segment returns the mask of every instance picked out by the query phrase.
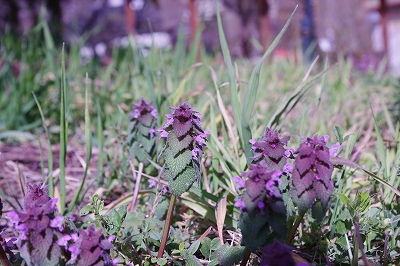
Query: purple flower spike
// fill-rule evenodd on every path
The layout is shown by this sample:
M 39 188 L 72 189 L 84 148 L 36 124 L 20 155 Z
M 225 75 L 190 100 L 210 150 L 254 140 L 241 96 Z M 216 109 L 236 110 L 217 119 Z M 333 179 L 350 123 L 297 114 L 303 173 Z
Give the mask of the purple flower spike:
M 131 158 L 135 158 L 146 166 L 149 164 L 149 160 L 155 155 L 155 142 L 156 138 L 155 129 L 157 125 L 157 116 L 158 118 L 157 110 L 153 107 L 152 102 L 147 103 L 143 98 L 138 103 L 132 104 L 133 108 L 132 112 L 129 116 L 130 120 L 128 130 L 128 138 L 127 140 L 129 148 L 129 153 Z M 166 137 L 165 135 L 161 135 Z
M 279 185 L 281 181 L 280 177 L 283 171 L 275 170 L 270 170 L 264 160 L 256 164 L 251 164 L 249 167 L 249 171 L 243 172 L 242 176 L 248 178 L 244 181 L 239 181 L 240 178 L 238 177 L 233 180 L 238 183 L 238 187 L 243 187 L 246 189 L 241 196 L 241 198 L 245 203 L 246 211 L 251 214 L 262 201 L 265 206 L 269 206 L 273 209 L 275 209 L 275 203 L 282 200 L 282 195 L 279 189 Z M 244 185 L 241 183 L 244 182 Z
M 289 136 L 283 137 L 279 137 L 278 131 L 269 129 L 271 128 L 266 128 L 264 135 L 258 141 L 252 140 L 248 141 L 252 144 L 252 150 L 254 151 L 253 162 L 256 163 L 262 160 L 266 161 L 269 168 L 273 170 L 281 170 L 283 166 L 286 162 L 286 157 L 288 157 L 288 152 L 284 146 L 286 146 L 290 138 Z
M 337 157 L 339 149 L 341 148 L 339 143 L 335 143 L 337 144 L 332 145 L 330 149 L 329 147 L 329 151 L 330 157 Z
M 137 103 L 132 104 L 133 108 L 133 110 L 129 117 L 137 120 L 142 124 L 148 127 L 150 127 L 153 121 L 153 120 L 158 118 L 157 110 L 153 107 L 152 102 L 147 103 L 144 99 L 142 99 Z
M 333 166 L 329 159 L 330 157 L 329 149 L 326 145 L 327 136 L 319 137 L 315 134 L 312 138 L 304 138 L 303 141 L 298 150 L 298 154 L 294 163 L 294 169 L 292 175 L 293 184 L 295 189 L 295 194 L 300 210 L 305 212 L 314 205 L 315 200 L 319 200 L 322 204 L 324 208 L 327 208 L 329 200 L 334 188 L 331 178 L 333 170 Z
M 166 114 L 167 120 L 160 129 L 156 130 L 160 133 L 160 138 L 166 138 L 166 147 L 163 152 L 165 160 L 165 168 L 164 175 L 169 184 L 170 189 L 174 195 L 179 196 L 190 188 L 195 181 L 200 179 L 200 162 L 203 154 L 202 149 L 206 146 L 207 136 L 211 132 L 203 129 L 200 119 L 202 115 L 198 112 L 192 109 L 189 103 L 186 102 L 178 106 L 169 108 L 173 111 L 173 114 Z
M 45 186 L 28 184 L 28 192 L 24 199 L 23 210 L 10 212 L 8 214 L 14 227 L 19 234 L 16 244 L 22 257 L 28 265 L 59 265 L 61 254 L 61 248 L 57 243 L 58 239 L 63 235 L 58 230 L 51 227 L 58 227 L 60 230 L 62 218 L 56 218 L 57 211 L 56 206 L 57 199 L 51 199 L 47 194 L 47 187 Z

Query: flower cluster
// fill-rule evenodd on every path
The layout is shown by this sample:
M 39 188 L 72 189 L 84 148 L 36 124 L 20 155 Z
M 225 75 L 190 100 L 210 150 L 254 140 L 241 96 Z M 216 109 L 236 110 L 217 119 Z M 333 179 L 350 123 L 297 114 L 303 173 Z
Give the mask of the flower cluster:
M 93 224 L 85 230 L 80 228 L 78 230 L 78 234 L 67 234 L 60 238 L 57 243 L 61 246 L 65 246 L 65 249 L 69 251 L 71 255 L 70 260 L 66 263 L 81 266 L 92 265 L 96 265 L 113 266 L 120 262 L 120 259 L 118 258 L 111 260 L 110 255 L 110 251 L 112 248 L 111 242 L 114 240 L 115 236 L 110 236 L 106 239 L 102 233 L 102 229 L 96 230 Z
M 16 242 L 18 248 L 21 256 L 28 265 L 59 265 L 59 261 L 61 257 L 61 247 L 55 242 L 63 235 L 53 226 L 58 227 L 58 224 L 53 222 L 57 212 L 56 205 L 57 199 L 51 199 L 47 194 L 47 188 L 39 185 L 29 185 L 28 186 L 28 192 L 24 200 L 23 211 L 12 211 L 7 213 L 15 229 L 19 230 L 19 235 Z
M 237 189 L 245 188 L 241 196 L 240 200 L 236 201 L 235 206 L 242 210 L 252 213 L 257 208 L 261 214 L 264 214 L 266 208 L 270 208 L 271 211 L 281 213 L 285 211 L 282 208 L 282 196 L 278 186 L 281 182 L 280 177 L 283 171 L 275 170 L 270 170 L 265 161 L 262 161 L 256 164 L 250 164 L 249 171 L 241 173 L 246 179 L 245 181 L 239 177 L 235 177 L 234 180 L 238 184 Z
M 250 140 L 254 154 L 253 159 L 252 157 L 254 163 L 265 160 L 269 168 L 273 170 L 281 170 L 285 164 L 288 156 L 288 152 L 285 148 L 290 138 L 289 136 L 281 137 L 280 139 L 278 132 L 267 127 L 263 136 L 258 141 L 254 140 Z
M 305 211 L 312 207 L 316 200 L 320 201 L 325 210 L 328 207 L 329 200 L 334 188 L 333 182 L 331 178 L 333 170 L 333 166 L 330 160 L 330 155 L 335 153 L 331 148 L 331 150 L 326 146 L 329 136 L 323 136 L 319 138 L 317 134 L 310 138 L 302 138 L 300 146 L 298 149 L 298 154 L 295 159 L 292 177 L 294 188 L 294 197 L 296 200 L 301 211 Z M 335 146 L 336 151 L 339 148 Z
M 207 135 L 211 133 L 207 130 L 203 130 L 200 118 L 203 115 L 192 109 L 189 103 L 185 102 L 179 106 L 171 107 L 173 114 L 166 114 L 167 120 L 160 129 L 156 130 L 160 133 L 160 138 L 166 138 L 166 146 L 163 153 L 165 160 L 165 177 L 173 194 L 178 196 L 190 189 L 193 183 L 200 178 L 200 162 L 202 155 L 202 148 L 206 145 Z
M 111 260 L 110 255 L 112 236 L 106 240 L 102 234 L 102 230 L 96 231 L 93 225 L 86 230 L 78 229 L 78 234 L 67 234 L 64 226 L 65 220 L 65 216 L 58 216 L 58 211 L 56 207 L 57 198 L 51 199 L 47 193 L 47 186 L 35 185 L 29 184 L 27 193 L 25 197 L 22 211 L 12 211 L 7 213 L 13 226 L 19 233 L 16 244 L 21 256 L 28 265 L 36 266 L 47 265 L 61 265 L 62 253 L 66 258 L 70 258 L 67 264 L 82 265 L 99 265 L 112 266 L 119 262 L 119 259 Z M 7 242 L 7 245 L 11 244 Z
M 266 162 L 263 160 L 255 164 L 249 164 L 249 171 L 241 173 L 245 180 L 238 177 L 233 178 L 237 184 L 237 188 L 243 191 L 239 198 L 234 205 L 242 211 L 239 224 L 242 234 L 242 244 L 253 251 L 265 245 L 275 238 L 283 239 L 286 235 L 287 231 L 286 226 L 282 226 L 286 221 L 286 210 L 279 187 L 281 180 L 282 171 L 278 170 L 271 170 L 268 166 Z
M 129 115 L 130 121 L 128 128 L 128 140 L 129 152 L 132 158 L 136 158 L 137 160 L 141 162 L 145 165 L 149 165 L 149 160 L 154 156 L 155 150 L 155 128 L 157 124 L 157 120 L 158 116 L 157 111 L 152 105 L 152 102 L 147 103 L 143 98 L 138 103 L 132 104 L 133 110 L 131 114 Z

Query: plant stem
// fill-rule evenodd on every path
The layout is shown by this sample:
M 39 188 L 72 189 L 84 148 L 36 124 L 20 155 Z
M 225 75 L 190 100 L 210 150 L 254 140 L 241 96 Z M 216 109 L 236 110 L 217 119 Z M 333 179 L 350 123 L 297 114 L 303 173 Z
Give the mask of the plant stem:
M 160 249 L 159 249 L 157 258 L 162 258 L 165 248 L 169 233 L 172 217 L 172 215 L 174 208 L 176 200 L 176 196 L 173 194 L 172 194 L 165 222 L 163 235 L 162 240 L 160 245 Z
M 299 214 L 299 215 L 296 219 L 292 227 L 286 240 L 285 244 L 290 245 L 293 239 L 299 225 L 301 221 L 302 221 L 305 214 L 305 212 L 303 212 Z
M 0 261 L 3 266 L 11 266 L 11 264 L 8 259 L 6 254 L 2 246 L 0 244 Z
M 246 248 L 245 253 L 241 262 L 240 266 L 246 266 L 251 254 L 251 250 L 248 248 Z
M 131 164 L 134 175 L 135 176 L 136 176 L 136 181 L 133 195 L 131 204 L 129 210 L 130 212 L 134 212 L 136 207 L 139 190 L 141 181 L 142 174 L 143 168 L 143 164 L 141 161 L 139 164 L 138 174 L 136 175 L 135 170 L 133 166 L 133 163 Z

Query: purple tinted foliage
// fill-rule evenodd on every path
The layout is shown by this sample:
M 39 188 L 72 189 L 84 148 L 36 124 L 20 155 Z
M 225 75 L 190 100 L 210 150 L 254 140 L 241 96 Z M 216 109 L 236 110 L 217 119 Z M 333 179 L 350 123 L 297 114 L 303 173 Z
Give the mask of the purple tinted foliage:
M 116 265 L 119 259 L 111 260 L 110 251 L 113 247 L 111 242 L 113 241 L 115 237 L 111 236 L 106 239 L 102 233 L 102 229 L 96 230 L 95 225 L 90 225 L 86 230 L 79 228 L 78 231 L 78 235 L 74 234 L 70 235 L 65 235 L 59 240 L 58 244 L 65 246 L 70 253 L 71 254 L 70 259 L 66 264 L 73 264 L 78 266 L 93 265 L 103 265 L 107 266 Z
M 290 138 L 289 136 L 281 137 L 280 139 L 278 132 L 267 127 L 264 134 L 258 141 L 252 140 L 248 141 L 252 144 L 252 150 L 254 151 L 253 162 L 256 163 L 262 160 L 265 160 L 269 168 L 275 170 L 281 170 L 284 164 L 286 163 L 287 151 L 285 147 L 283 147 L 287 145 Z
M 262 161 L 256 164 L 250 164 L 249 171 L 241 173 L 245 177 L 245 181 L 240 181 L 238 177 L 234 179 L 238 184 L 238 188 L 245 188 L 239 201 L 237 201 L 235 205 L 246 212 L 251 213 L 257 208 L 261 213 L 264 213 L 265 208 L 268 208 L 271 212 L 286 213 L 286 211 L 281 208 L 282 195 L 278 185 L 281 183 L 280 175 L 281 177 L 282 172 L 278 170 L 270 170 L 266 162 Z
M 144 99 L 142 99 L 137 103 L 132 104 L 133 108 L 133 110 L 129 116 L 129 118 L 134 119 L 138 121 L 142 124 L 148 127 L 152 125 L 153 120 L 158 118 L 157 110 L 153 107 L 152 102 L 147 103 Z
M 328 147 L 326 146 L 327 140 L 327 136 L 318 137 L 318 135 L 314 135 L 313 138 L 302 138 L 302 142 L 299 147 L 297 156 L 294 163 L 294 167 L 292 175 L 292 179 L 294 187 L 295 197 L 297 199 L 299 206 L 302 211 L 306 211 L 307 209 L 311 208 L 315 201 L 315 200 L 319 200 L 326 209 L 329 202 L 329 200 L 334 188 L 331 178 L 333 170 L 333 166 L 330 160 L 330 153 Z
M 293 259 L 292 254 L 293 248 L 289 246 L 282 244 L 278 241 L 274 239 L 274 243 L 269 245 L 265 247 L 261 250 L 263 255 L 261 261 L 260 266 L 274 266 L 278 265 L 293 266 L 300 266 L 300 264 L 297 264 L 295 260 Z
M 6 240 L 3 236 L 3 232 L 1 233 L 0 234 L 0 243 L 9 260 L 9 261 L 14 262 L 18 259 L 17 258 L 12 250 L 17 250 L 18 248 L 14 242 L 16 242 L 17 239 L 16 238 L 12 238 L 7 241 Z
M 24 209 L 21 211 L 14 211 L 7 213 L 14 227 L 19 233 L 16 243 L 22 257 L 28 265 L 58 265 L 61 255 L 61 248 L 56 242 L 62 235 L 58 230 L 51 227 L 51 223 L 57 227 L 61 226 L 59 219 L 54 222 L 57 212 L 56 205 L 57 199 L 51 199 L 47 194 L 47 186 L 33 185 L 30 184 L 24 200 Z

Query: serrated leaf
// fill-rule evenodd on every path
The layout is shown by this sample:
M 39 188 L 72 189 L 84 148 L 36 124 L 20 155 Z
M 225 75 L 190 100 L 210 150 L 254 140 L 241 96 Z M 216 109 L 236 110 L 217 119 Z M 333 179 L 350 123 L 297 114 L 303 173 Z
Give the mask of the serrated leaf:
M 210 250 L 213 250 L 214 251 L 219 249 L 221 245 L 221 242 L 219 238 L 215 238 L 211 240 L 210 246 Z
M 90 213 L 94 211 L 94 207 L 90 205 L 88 206 L 86 206 L 81 209 L 79 213 L 81 215 L 79 216 L 84 216 L 89 214 Z
M 239 227 L 242 233 L 242 245 L 245 246 L 252 251 L 254 251 L 261 247 L 266 246 L 268 243 L 269 238 L 272 232 L 270 227 L 268 223 L 269 219 L 269 215 L 261 215 L 256 212 L 251 213 L 243 212 L 240 217 L 239 223 Z
M 217 252 L 217 258 L 220 265 L 229 266 L 234 266 L 234 265 L 239 263 L 242 259 L 246 248 L 243 246 L 230 246 L 226 244 L 220 248 Z
M 210 258 L 211 252 L 211 239 L 207 237 L 206 237 L 202 240 L 201 244 L 200 251 L 205 258 L 208 259 Z
M 162 266 L 167 264 L 168 260 L 165 258 L 158 258 L 157 261 L 157 265 L 158 265 Z
M 199 260 L 186 249 L 184 249 L 183 251 L 182 249 L 181 255 L 185 260 L 186 264 L 184 265 L 189 266 L 200 266 L 202 265 Z
M 170 150 L 170 156 L 174 156 L 182 150 L 185 149 L 189 148 L 189 146 L 192 142 L 193 140 L 191 136 L 190 135 L 186 135 L 182 140 L 178 140 L 178 139 L 174 132 L 170 132 L 168 135 L 167 140 L 168 147 Z
M 178 154 L 175 156 L 173 156 L 171 151 L 168 147 L 164 152 L 164 156 L 166 164 L 166 165 L 171 173 L 174 179 L 192 162 L 192 155 L 190 150 L 186 150 L 182 153 Z
M 184 171 L 177 176 L 173 176 L 173 174 L 169 169 L 165 169 L 165 177 L 173 194 L 178 197 L 185 192 L 188 191 L 193 184 L 196 180 L 196 175 L 194 170 L 193 167 L 187 166 Z
M 201 240 L 197 240 L 193 242 L 188 249 L 188 250 L 190 254 L 194 254 L 199 248 L 201 242 L 199 241 Z

